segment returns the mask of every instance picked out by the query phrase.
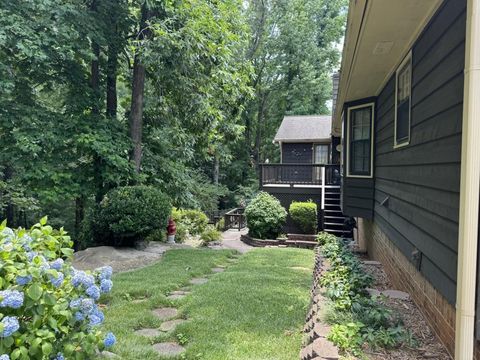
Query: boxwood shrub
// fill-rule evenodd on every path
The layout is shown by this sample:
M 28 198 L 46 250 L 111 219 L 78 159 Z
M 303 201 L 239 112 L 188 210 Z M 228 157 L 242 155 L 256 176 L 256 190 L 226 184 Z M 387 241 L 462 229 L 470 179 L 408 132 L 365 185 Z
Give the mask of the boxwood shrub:
M 0 358 L 14 360 L 57 359 L 90 359 L 97 351 L 113 345 L 115 338 L 111 333 L 104 335 L 98 328 L 103 321 L 104 315 L 96 303 L 103 293 L 109 292 L 112 286 L 111 277 L 112 269 L 108 267 L 100 268 L 93 272 L 85 272 L 74 269 L 71 265 L 73 253 L 71 240 L 63 229 L 55 230 L 47 224 L 47 219 L 43 218 L 40 223 L 35 225 L 29 230 L 21 229 L 15 230 L 8 228 L 4 221 L 0 227 Z
M 281 231 L 282 227 L 285 223 L 287 215 L 285 208 L 281 204 L 279 200 L 273 196 L 265 192 L 260 192 L 250 203 L 245 209 L 245 213 L 249 230 L 251 236 L 262 239 L 275 239 Z
M 158 189 L 148 186 L 127 186 L 114 189 L 107 193 L 101 203 L 97 223 L 101 223 L 103 228 L 107 228 L 110 237 L 114 245 L 122 245 L 131 246 L 137 240 L 142 239 L 157 230 L 165 230 L 172 209 L 170 199 Z
M 308 234 L 315 234 L 317 230 L 317 205 L 311 200 L 307 202 L 292 202 L 289 208 L 289 213 L 291 217 L 295 224 L 299 226 L 303 233 Z

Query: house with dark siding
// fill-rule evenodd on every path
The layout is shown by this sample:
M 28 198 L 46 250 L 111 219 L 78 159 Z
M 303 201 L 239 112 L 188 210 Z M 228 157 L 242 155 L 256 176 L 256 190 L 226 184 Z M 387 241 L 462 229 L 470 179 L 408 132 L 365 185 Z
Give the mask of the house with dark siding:
M 312 201 L 317 204 L 318 214 L 318 229 L 330 232 L 340 236 L 346 235 L 351 230 L 344 227 L 345 219 L 340 209 L 340 179 L 339 158 L 337 150 L 332 151 L 332 147 L 338 144 L 338 137 L 333 144 L 331 134 L 332 128 L 331 115 L 308 115 L 304 116 L 285 116 L 272 142 L 278 144 L 281 160 L 279 164 L 260 164 L 260 188 L 276 197 L 287 210 L 293 201 Z M 291 234 L 297 234 L 301 231 L 288 215 L 284 232 Z
M 359 244 L 374 258 L 382 262 L 394 283 L 399 289 L 408 291 L 452 356 L 460 360 L 480 359 L 480 347 L 477 340 L 480 333 L 477 266 L 480 146 L 480 0 L 351 0 L 350 4 L 335 111 L 332 120 L 332 135 L 342 137 L 341 175 L 341 203 L 343 214 L 357 218 Z

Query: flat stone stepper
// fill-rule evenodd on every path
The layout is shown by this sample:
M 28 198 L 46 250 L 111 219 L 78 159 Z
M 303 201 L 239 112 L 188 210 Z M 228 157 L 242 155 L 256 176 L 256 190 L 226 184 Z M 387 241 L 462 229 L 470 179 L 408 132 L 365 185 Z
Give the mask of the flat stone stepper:
M 174 342 L 166 342 L 162 343 L 158 343 L 153 345 L 153 349 L 160 355 L 164 357 L 175 357 L 180 355 L 185 352 L 185 348 L 182 346 Z
M 197 285 L 199 285 L 204 284 L 208 282 L 208 279 L 206 278 L 193 278 L 190 280 L 190 284 Z
M 178 310 L 175 308 L 158 308 L 160 309 L 156 309 L 152 310 L 152 312 L 158 319 L 163 320 L 169 320 L 177 316 L 178 314 Z

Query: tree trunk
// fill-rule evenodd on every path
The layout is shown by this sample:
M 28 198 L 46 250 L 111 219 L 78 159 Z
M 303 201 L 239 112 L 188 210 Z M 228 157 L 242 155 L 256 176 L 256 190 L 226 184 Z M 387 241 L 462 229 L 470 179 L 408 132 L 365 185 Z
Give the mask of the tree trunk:
M 112 118 L 116 118 L 117 114 L 117 77 L 118 55 L 118 48 L 114 45 L 110 45 L 108 48 L 107 73 L 107 82 L 106 111 L 106 115 Z
M 131 105 L 130 120 L 130 135 L 133 145 L 132 159 L 134 162 L 135 168 L 137 173 L 140 172 L 142 153 L 142 140 L 143 118 L 143 104 L 145 80 L 145 67 L 140 62 L 140 56 L 136 53 L 134 62 Z
M 133 149 L 131 158 L 134 162 L 136 172 L 139 173 L 141 168 L 142 150 L 143 111 L 144 92 L 145 82 L 145 67 L 141 61 L 141 57 L 138 50 L 137 51 L 134 58 L 131 105 L 130 118 L 130 135 L 133 145 Z M 139 41 L 150 36 L 150 32 L 147 28 L 147 22 L 149 18 L 149 13 L 146 4 L 144 3 L 141 10 L 141 18 L 138 36 Z
M 85 200 L 83 196 L 78 196 L 75 200 L 75 235 L 74 250 L 78 250 L 79 247 L 78 240 L 81 230 L 82 224 L 84 218 L 84 214 Z
M 265 94 L 262 94 L 260 98 L 258 109 L 257 118 L 257 124 L 255 146 L 255 154 L 254 156 L 255 160 L 255 164 L 258 171 L 261 158 L 261 151 L 262 127 L 264 119 L 264 114 L 265 108 L 266 98 Z
M 218 154 L 215 154 L 214 162 L 213 181 L 216 186 L 220 185 L 219 184 L 220 168 L 220 160 Z
M 14 227 L 15 225 L 15 209 L 14 204 L 10 201 L 12 200 L 8 198 L 5 210 L 5 217 L 7 221 L 8 226 L 10 227 Z M 10 165 L 6 165 L 4 171 L 4 181 L 7 182 L 13 178 L 13 172 L 14 174 L 13 167 Z

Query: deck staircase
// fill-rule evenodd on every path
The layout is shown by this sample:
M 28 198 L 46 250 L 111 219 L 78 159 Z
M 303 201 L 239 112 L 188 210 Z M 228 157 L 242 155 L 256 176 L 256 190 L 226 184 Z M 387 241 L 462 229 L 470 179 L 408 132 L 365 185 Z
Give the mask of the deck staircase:
M 351 231 L 345 228 L 345 222 L 349 217 L 345 216 L 342 212 L 340 204 L 340 186 L 329 186 L 325 188 L 324 210 L 323 225 L 323 230 L 327 232 L 340 237 L 349 236 L 351 235 Z

